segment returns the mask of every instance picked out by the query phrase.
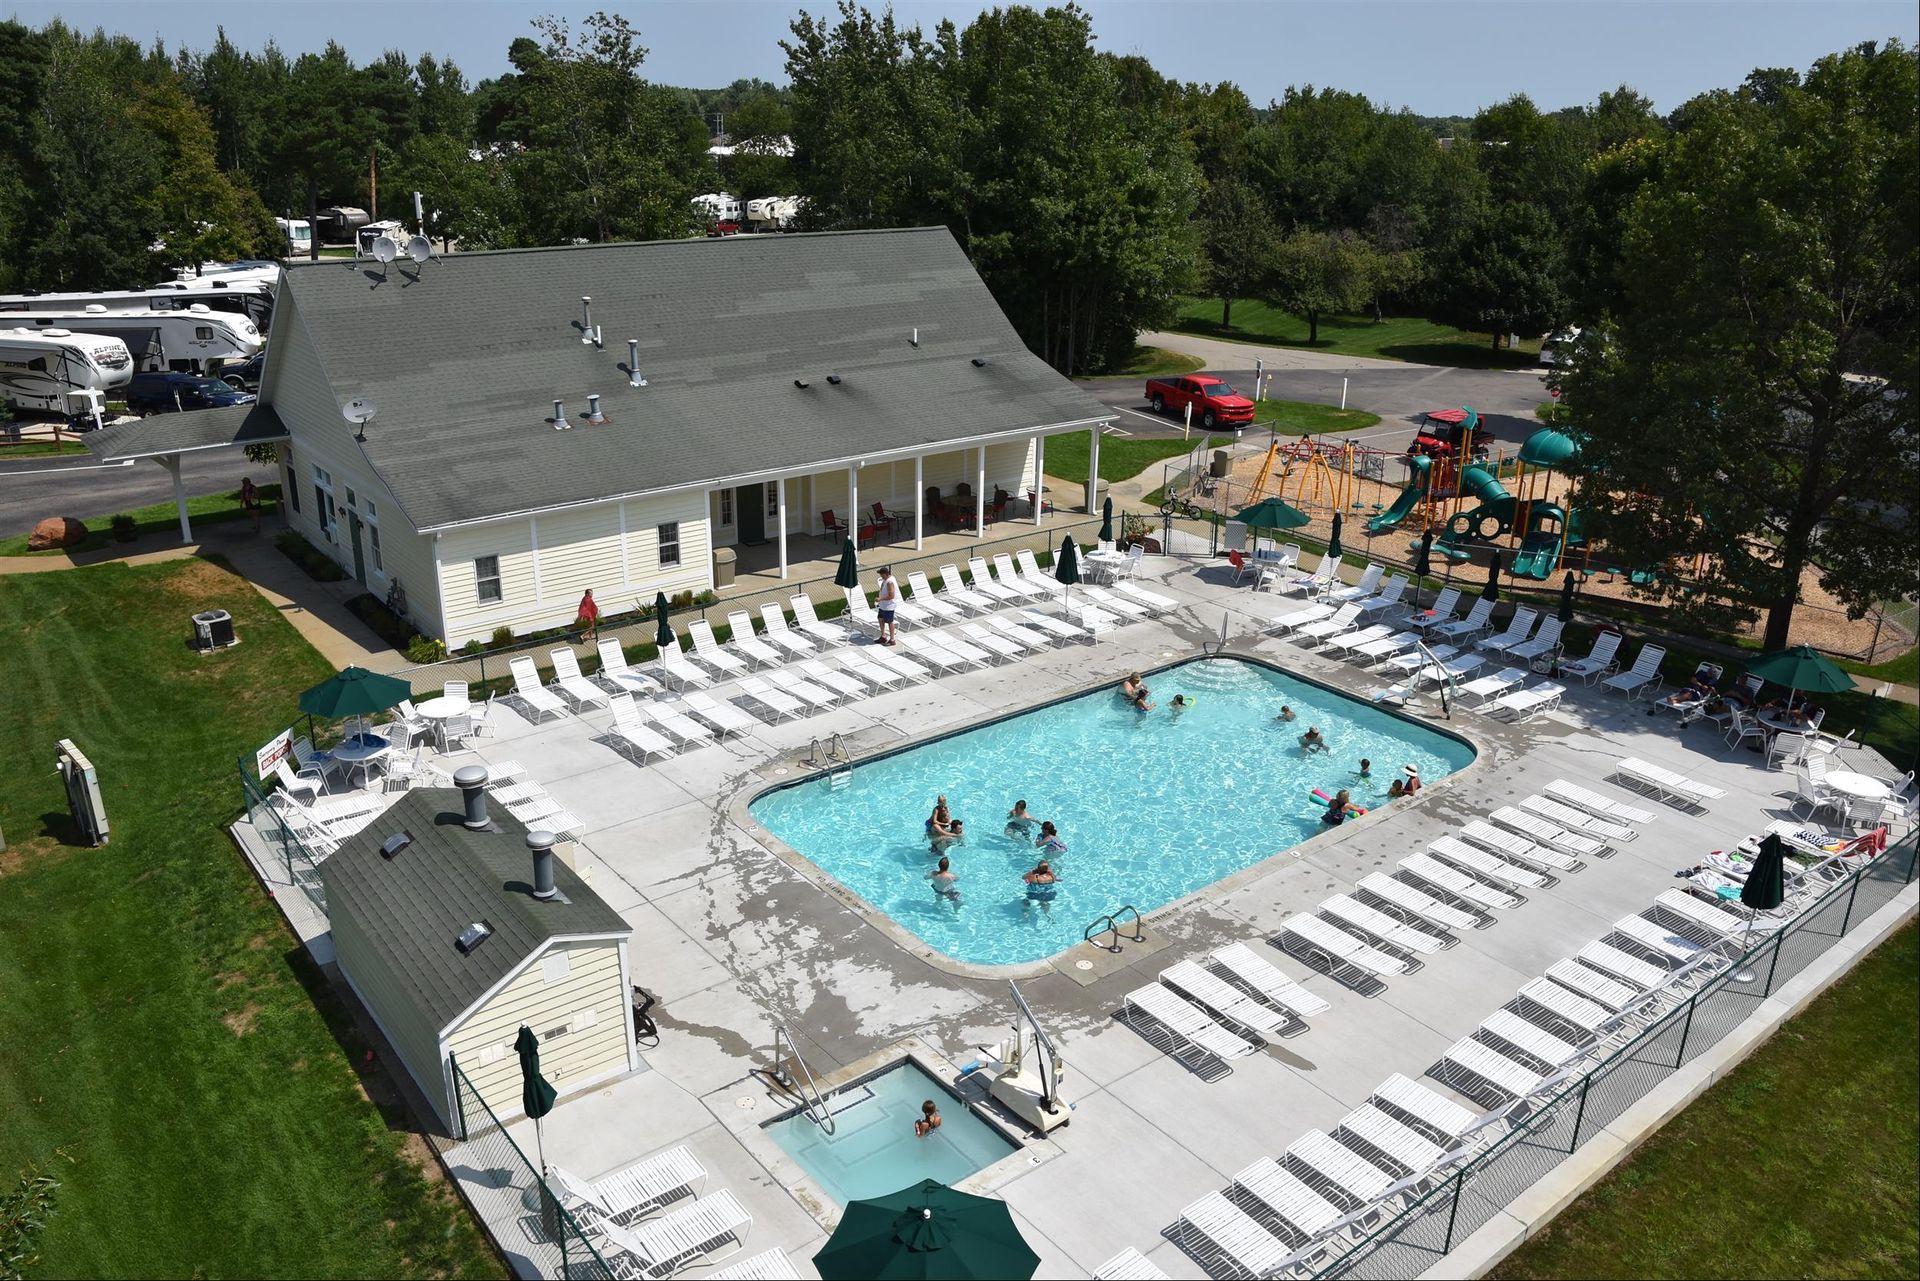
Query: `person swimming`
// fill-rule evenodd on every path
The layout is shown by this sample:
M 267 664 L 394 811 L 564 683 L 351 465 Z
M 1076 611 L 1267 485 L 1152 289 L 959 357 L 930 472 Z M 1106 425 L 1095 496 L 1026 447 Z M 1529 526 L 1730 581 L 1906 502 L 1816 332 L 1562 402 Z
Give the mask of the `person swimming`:
M 1120 693 L 1130 702 L 1136 702 L 1148 696 L 1150 692 L 1139 672 L 1135 671 L 1126 676 L 1120 685 Z
M 921 1107 L 921 1116 L 914 1124 L 915 1137 L 926 1138 L 941 1126 L 942 1120 L 936 1104 L 933 1100 L 926 1100 Z
M 1287 705 L 1283 705 L 1281 711 L 1275 718 L 1279 722 L 1293 722 L 1296 718 L 1296 714 L 1291 707 Z
M 936 804 L 925 825 L 926 833 L 930 839 L 943 837 L 952 835 L 952 820 L 946 795 L 942 794 L 937 797 Z
M 1347 789 L 1340 789 L 1326 807 L 1320 818 L 1321 822 L 1328 826 L 1337 826 L 1347 821 L 1350 802 L 1350 795 Z
M 944 834 L 936 834 L 930 840 L 931 852 L 939 853 L 965 841 L 963 820 L 955 818 L 950 821 Z
M 1407 794 L 1401 778 L 1396 778 L 1391 781 L 1387 794 L 1388 799 L 1397 799 L 1402 798 Z
M 928 879 L 936 896 L 957 906 L 961 903 L 961 894 L 958 888 L 959 877 L 951 870 L 950 859 L 943 855 L 939 860 L 936 870 L 928 874 Z
M 1358 777 L 1364 780 L 1371 780 L 1371 766 L 1369 758 L 1361 758 L 1357 772 Z
M 1035 842 L 1035 846 L 1050 856 L 1056 857 L 1067 852 L 1067 847 L 1052 821 L 1042 821 L 1040 834 Z
M 1145 713 L 1153 709 L 1156 705 L 1148 700 L 1145 686 L 1139 686 L 1132 700 L 1132 706 L 1137 713 Z
M 1192 700 L 1187 699 L 1184 694 L 1176 694 L 1169 705 L 1170 712 L 1176 715 L 1189 709 L 1193 706 Z
M 1329 749 L 1324 737 L 1316 726 L 1310 726 L 1308 730 L 1299 737 L 1299 744 L 1303 752 L 1325 752 Z
M 1035 821 L 1027 809 L 1027 801 L 1019 798 L 1006 816 L 1005 834 L 1010 837 L 1024 838 L 1030 835 Z
M 1022 878 L 1026 887 L 1025 899 L 1028 903 L 1039 902 L 1045 910 L 1058 894 L 1057 885 L 1059 879 L 1047 860 L 1043 859 Z

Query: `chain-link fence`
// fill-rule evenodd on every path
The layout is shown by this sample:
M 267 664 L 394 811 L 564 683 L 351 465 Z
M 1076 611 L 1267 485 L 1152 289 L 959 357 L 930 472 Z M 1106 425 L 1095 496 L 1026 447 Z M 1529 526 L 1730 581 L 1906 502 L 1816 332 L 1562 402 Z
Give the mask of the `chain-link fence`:
M 235 762 L 243 791 L 243 802 L 249 824 L 274 858 L 284 862 L 288 882 L 298 886 L 321 913 L 325 912 L 325 896 L 317 868 L 330 843 L 308 820 L 304 820 L 295 812 L 272 802 L 270 798 L 277 794 L 271 784 L 255 777 L 243 757 Z M 305 828 L 304 835 L 297 828 Z
M 1722 1040 L 1775 991 L 1899 893 L 1916 875 L 1916 833 L 1910 834 L 1834 884 L 1803 912 L 1750 947 L 1687 998 L 1578 1077 L 1564 1083 L 1526 1118 L 1432 1190 L 1375 1228 L 1334 1249 L 1315 1266 L 1314 1277 L 1399 1278 L 1420 1275 L 1677 1070 Z
M 456 1135 L 461 1141 L 454 1164 L 477 1175 L 465 1189 L 481 1218 L 488 1223 L 498 1240 L 503 1219 L 515 1219 L 525 1238 L 516 1237 L 512 1249 L 543 1278 L 612 1279 L 613 1272 L 565 1206 L 468 1079 L 453 1057 L 448 1058 L 454 1087 Z

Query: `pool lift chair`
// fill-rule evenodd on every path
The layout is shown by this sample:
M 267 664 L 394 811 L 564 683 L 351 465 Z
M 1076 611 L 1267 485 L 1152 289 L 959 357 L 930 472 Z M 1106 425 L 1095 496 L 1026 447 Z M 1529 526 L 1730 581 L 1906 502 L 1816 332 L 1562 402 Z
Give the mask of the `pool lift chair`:
M 1011 1037 L 997 1046 L 978 1046 L 982 1060 L 967 1070 L 990 1072 L 990 1095 L 1042 1135 L 1071 1121 L 1072 1109 L 1058 1098 L 1059 1085 L 1065 1074 L 1064 1064 L 1014 983 L 1009 980 L 1009 988 L 1019 1016 L 1010 1028 Z
M 1414 687 L 1423 672 L 1434 677 L 1440 700 L 1440 708 L 1443 718 L 1451 719 L 1451 703 L 1458 695 L 1457 679 L 1443 660 L 1430 649 L 1425 641 L 1416 642 L 1415 650 L 1426 660 L 1426 665 L 1416 671 L 1406 680 L 1374 694 L 1370 701 L 1404 709 L 1417 708 L 1420 699 Z

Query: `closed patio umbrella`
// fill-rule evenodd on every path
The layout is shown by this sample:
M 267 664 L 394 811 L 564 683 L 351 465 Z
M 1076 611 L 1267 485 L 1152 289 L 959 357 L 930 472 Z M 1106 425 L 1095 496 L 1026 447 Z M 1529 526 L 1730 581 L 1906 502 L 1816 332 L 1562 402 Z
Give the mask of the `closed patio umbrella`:
M 1760 913 L 1776 910 L 1785 901 L 1785 843 L 1777 833 L 1770 833 L 1761 843 L 1739 895 L 1740 902 L 1750 909 L 1743 946 L 1752 933 L 1755 917 Z M 1753 970 L 1744 968 L 1733 976 L 1736 982 L 1751 983 L 1756 977 Z
M 860 587 L 857 551 L 853 537 L 848 537 L 845 542 L 834 580 L 835 585 L 845 588 L 856 589 Z
M 1855 689 L 1855 683 L 1849 675 L 1809 645 L 1799 645 L 1786 650 L 1765 654 L 1747 667 L 1748 674 L 1787 688 L 1792 692 L 1832 693 Z
M 1061 548 L 1055 559 L 1052 576 L 1067 587 L 1064 600 L 1070 600 L 1070 587 L 1081 580 L 1078 564 L 1078 556 L 1077 547 L 1071 535 L 1063 536 Z
M 1099 531 L 1098 538 L 1101 543 L 1110 545 L 1114 542 L 1113 521 L 1113 503 L 1111 497 L 1107 497 L 1103 503 L 1103 522 Z
M 1574 613 L 1575 575 L 1569 571 L 1565 576 L 1561 593 L 1557 617 L 1563 627 L 1573 621 Z
M 545 1164 L 541 1119 L 551 1111 L 557 1096 L 553 1086 L 541 1075 L 538 1038 L 524 1023 L 519 1029 L 515 1044 L 520 1063 L 523 1082 L 522 1102 L 525 1113 L 535 1123 L 537 1155 L 540 1161 L 542 1222 L 552 1231 L 557 1228 L 557 1207 L 551 1204 L 551 1195 L 546 1191 L 545 1182 L 548 1168 Z
M 1343 516 L 1337 512 L 1332 516 L 1331 535 L 1327 549 L 1329 555 L 1338 558 L 1343 552 L 1341 538 L 1343 522 Z
M 1493 555 L 1490 563 L 1487 580 L 1480 593 L 1480 598 L 1492 601 L 1497 601 L 1499 597 L 1499 588 L 1498 584 L 1502 565 L 1502 553 L 1496 550 Z
M 299 708 L 310 715 L 328 718 L 368 715 L 388 709 L 413 696 L 410 685 L 406 680 L 369 671 L 357 666 L 350 666 L 335 675 L 305 691 L 299 697 Z
M 663 590 L 656 594 L 654 609 L 656 617 L 656 648 L 664 653 L 677 647 L 669 616 L 670 605 Z
M 831 1237 L 812 1260 L 823 1281 L 968 1281 L 972 1279 L 1030 1279 L 1041 1261 L 1022 1237 L 1007 1205 L 1001 1200 L 961 1193 L 930 1179 L 885 1196 L 850 1202 Z
M 1415 563 L 1413 568 L 1415 593 L 1415 609 L 1419 606 L 1420 593 L 1425 579 L 1431 573 L 1431 553 L 1434 540 L 1432 530 L 1428 529 L 1423 534 L 1418 544 Z

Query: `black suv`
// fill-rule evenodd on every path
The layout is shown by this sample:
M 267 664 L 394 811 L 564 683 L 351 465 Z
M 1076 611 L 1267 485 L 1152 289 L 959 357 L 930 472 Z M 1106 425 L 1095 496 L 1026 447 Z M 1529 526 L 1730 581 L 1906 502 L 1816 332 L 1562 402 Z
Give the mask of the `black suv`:
M 124 393 L 130 411 L 141 415 L 247 404 L 258 400 L 255 394 L 237 389 L 217 378 L 179 372 L 151 371 L 134 374 Z
M 243 362 L 221 366 L 217 376 L 229 386 L 241 391 L 258 392 L 262 380 L 266 355 L 264 350 Z

